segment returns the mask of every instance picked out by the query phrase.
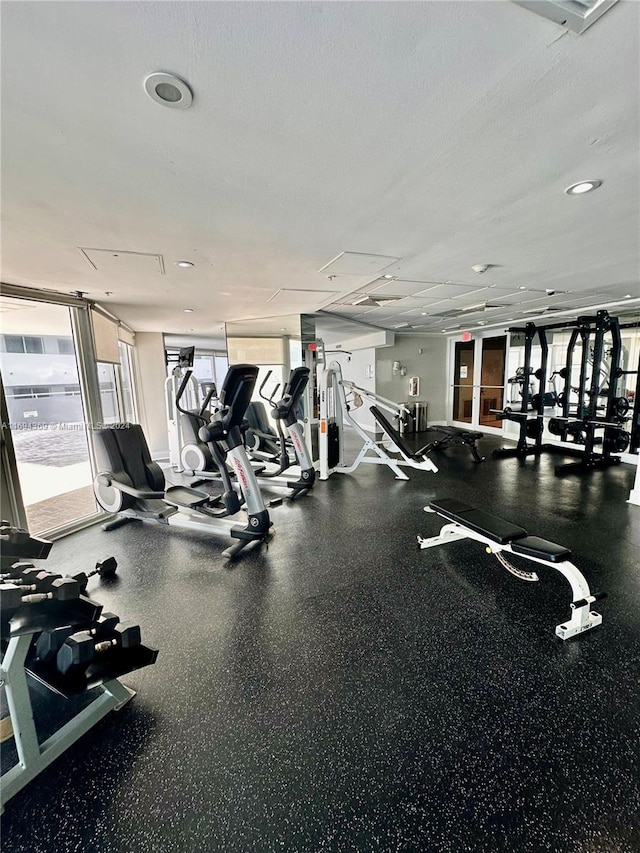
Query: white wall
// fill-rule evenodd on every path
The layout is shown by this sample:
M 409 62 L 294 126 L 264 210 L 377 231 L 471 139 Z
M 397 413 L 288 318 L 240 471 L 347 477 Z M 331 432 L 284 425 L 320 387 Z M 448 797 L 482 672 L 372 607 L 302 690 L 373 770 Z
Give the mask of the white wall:
M 397 335 L 394 346 L 376 349 L 376 392 L 381 395 L 397 402 L 416 401 L 428 401 L 428 423 L 442 423 L 447 421 L 446 399 L 447 391 L 446 358 L 446 339 L 442 337 L 434 337 L 410 335 Z M 409 396 L 409 379 L 414 376 L 420 377 L 420 393 L 415 399 Z M 393 361 L 398 361 L 406 370 L 406 376 L 392 374 Z
M 337 360 L 341 367 L 343 378 L 352 382 L 362 388 L 374 392 L 376 383 L 375 374 L 376 350 L 372 348 L 353 350 L 350 355 L 343 352 L 330 352 L 327 356 L 327 364 Z M 363 426 L 366 430 L 375 431 L 375 422 L 369 411 L 368 401 L 363 401 L 363 405 L 357 409 L 351 406 L 350 413 L 355 420 Z M 350 402 L 351 395 L 347 393 L 347 401 Z
M 135 382 L 136 380 L 139 417 L 153 458 L 168 458 L 169 453 L 167 420 L 168 416 L 165 401 L 165 387 L 166 371 L 164 357 L 164 345 L 162 333 L 136 332 L 135 343 Z

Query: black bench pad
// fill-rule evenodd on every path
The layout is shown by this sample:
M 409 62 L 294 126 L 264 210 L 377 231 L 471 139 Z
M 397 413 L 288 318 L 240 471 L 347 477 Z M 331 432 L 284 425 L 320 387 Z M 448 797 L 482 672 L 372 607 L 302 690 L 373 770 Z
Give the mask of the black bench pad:
M 425 432 L 435 432 L 440 433 L 446 437 L 443 442 L 448 438 L 453 439 L 457 439 L 467 441 L 476 441 L 481 439 L 484 437 L 484 433 L 464 430 L 457 428 L 433 426 L 428 426 Z
M 527 537 L 527 531 L 520 527 L 483 511 L 471 507 L 456 499 L 442 499 L 430 503 L 430 508 L 447 518 L 485 536 L 489 539 L 500 544 L 506 544 Z
M 421 457 L 412 450 L 399 432 L 376 406 L 373 405 L 369 408 L 371 413 L 383 429 L 405 456 L 416 461 L 422 461 Z
M 536 536 L 528 536 L 512 543 L 512 553 L 521 554 L 525 556 L 535 557 L 548 562 L 557 563 L 570 559 L 571 555 L 571 551 L 562 546 Z

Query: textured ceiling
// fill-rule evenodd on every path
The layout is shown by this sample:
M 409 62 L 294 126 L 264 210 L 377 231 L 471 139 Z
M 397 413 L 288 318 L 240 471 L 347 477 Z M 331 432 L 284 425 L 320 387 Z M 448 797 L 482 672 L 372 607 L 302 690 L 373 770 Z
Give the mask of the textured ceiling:
M 465 312 L 463 325 L 531 317 L 530 309 L 585 307 L 639 294 L 639 3 L 622 0 L 580 37 L 509 2 L 135 2 L 61 2 L 3 2 L 2 38 L 2 277 L 11 283 L 86 291 L 138 330 L 208 334 L 222 323 L 323 308 L 374 325 L 436 331 L 458 324 L 459 309 L 484 303 L 503 307 Z M 187 111 L 166 110 L 146 97 L 141 81 L 155 70 L 172 71 L 189 81 L 195 95 Z M 389 256 L 388 266 L 346 267 L 320 270 L 342 252 Z M 590 177 L 602 179 L 602 188 L 584 197 L 567 197 L 562 190 L 571 183 Z M 403 297 L 392 304 L 354 307 L 352 294 Z M 78 248 L 112 250 L 96 271 Z M 469 269 L 478 262 L 495 266 L 480 277 Z M 185 271 L 173 265 L 184 258 L 196 265 Z M 186 322 L 183 307 L 194 307 Z

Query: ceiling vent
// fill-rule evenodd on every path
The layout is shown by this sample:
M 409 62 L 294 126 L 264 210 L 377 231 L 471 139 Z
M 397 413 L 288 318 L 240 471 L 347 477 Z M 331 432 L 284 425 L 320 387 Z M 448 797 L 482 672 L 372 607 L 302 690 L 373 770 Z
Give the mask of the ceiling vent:
M 435 313 L 428 316 L 433 318 L 444 319 L 458 317 L 461 312 L 457 309 L 453 310 L 448 310 L 443 312 Z
M 362 294 L 351 300 L 350 304 L 365 307 L 382 307 L 386 305 L 395 303 L 400 301 L 403 297 L 390 296 L 386 297 L 366 294 Z
M 94 270 L 112 275 L 128 274 L 133 276 L 144 275 L 165 275 L 164 259 L 162 254 L 138 252 L 127 250 L 78 247 L 80 253 Z
M 566 29 L 578 34 L 582 33 L 596 21 L 618 1 L 616 0 L 512 0 L 516 4 L 536 14 L 562 26 Z
M 469 306 L 464 307 L 460 310 L 463 312 L 483 312 L 487 310 L 497 309 L 505 307 L 503 304 L 495 303 L 480 303 Z
M 333 275 L 374 275 L 398 262 L 402 259 L 392 256 L 343 251 L 322 267 L 318 272 L 327 272 Z

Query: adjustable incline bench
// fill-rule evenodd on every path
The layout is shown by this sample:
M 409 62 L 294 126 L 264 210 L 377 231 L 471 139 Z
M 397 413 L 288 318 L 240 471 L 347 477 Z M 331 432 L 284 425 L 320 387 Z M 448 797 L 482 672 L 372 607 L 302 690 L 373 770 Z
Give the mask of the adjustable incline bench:
M 484 437 L 483 433 L 440 426 L 428 426 L 426 431 L 440 434 L 443 437 L 435 439 L 427 444 L 418 451 L 419 455 L 423 453 L 427 454 L 434 450 L 446 447 L 447 445 L 460 444 L 468 447 L 476 463 L 484 462 L 485 457 L 481 456 L 475 442 Z
M 436 473 L 438 470 L 434 463 L 428 458 L 424 449 L 414 452 L 407 443 L 399 432 L 376 406 L 372 404 L 370 411 L 376 421 L 392 441 L 395 448 L 402 458 L 398 460 L 392 458 L 377 444 L 370 439 L 361 452 L 360 457 L 369 450 L 374 450 L 381 458 L 383 463 L 388 465 L 396 472 L 396 479 L 409 479 L 406 475 L 399 471 L 397 465 L 403 465 Z M 366 461 L 379 461 L 369 459 Z
M 587 581 L 578 569 L 570 560 L 571 552 L 564 547 L 535 536 L 529 536 L 524 529 L 483 511 L 471 507 L 456 499 L 449 498 L 431 502 L 425 511 L 438 514 L 449 522 L 443 526 L 437 536 L 427 538 L 417 537 L 420 549 L 432 547 L 452 541 L 468 538 L 487 544 L 487 553 L 492 553 L 507 570 L 521 580 L 534 582 L 540 580 L 536 573 L 516 568 L 506 558 L 502 552 L 509 552 L 560 572 L 570 584 L 572 591 L 572 614 L 570 620 L 556 627 L 556 634 L 564 640 L 595 627 L 602 623 L 602 615 L 589 609 L 591 604 L 606 597 L 606 593 L 591 593 Z

